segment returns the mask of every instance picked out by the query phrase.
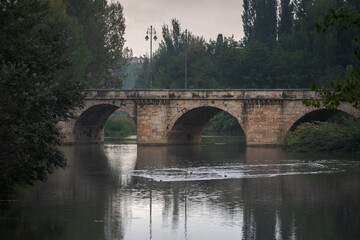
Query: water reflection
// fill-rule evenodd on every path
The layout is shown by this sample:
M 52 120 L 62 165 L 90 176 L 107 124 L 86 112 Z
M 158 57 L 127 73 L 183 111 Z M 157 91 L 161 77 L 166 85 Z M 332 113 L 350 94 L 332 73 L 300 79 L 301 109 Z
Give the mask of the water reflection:
M 227 143 L 222 139 L 216 139 L 212 142 L 206 142 L 199 146 L 138 146 L 134 144 L 113 144 L 63 147 L 68 158 L 70 167 L 65 171 L 61 170 L 50 176 L 47 182 L 22 191 L 17 202 L 9 210 L 1 210 L 0 230 L 5 239 L 358 239 L 360 235 L 358 228 L 360 220 L 360 167 L 356 155 L 342 155 L 287 154 L 276 148 L 245 148 L 233 143 Z M 204 175 L 209 173 L 223 176 L 204 179 Z M 177 178 L 180 172 L 182 179 Z
M 107 144 L 104 151 L 109 163 L 111 171 L 113 176 L 120 177 L 116 180 L 124 187 L 129 185 L 131 181 L 131 177 L 132 173 L 135 168 L 137 157 L 137 146 L 133 144 L 125 144 L 123 145 Z

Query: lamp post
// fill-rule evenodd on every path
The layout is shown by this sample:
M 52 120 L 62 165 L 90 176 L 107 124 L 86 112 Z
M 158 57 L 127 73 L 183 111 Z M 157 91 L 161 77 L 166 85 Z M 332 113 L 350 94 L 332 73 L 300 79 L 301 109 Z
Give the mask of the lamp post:
M 188 88 L 187 73 L 187 55 L 188 45 L 190 41 L 191 43 L 191 34 L 188 33 L 187 29 L 186 29 L 184 34 L 182 38 L 182 41 L 185 45 L 185 81 L 184 88 L 186 89 Z
M 145 40 L 148 41 L 150 39 L 150 89 L 152 89 L 152 40 L 156 41 L 157 39 L 155 27 L 154 29 L 151 24 L 150 28 L 147 29 Z M 153 36 L 154 34 L 154 38 Z M 149 36 L 150 34 L 150 37 Z

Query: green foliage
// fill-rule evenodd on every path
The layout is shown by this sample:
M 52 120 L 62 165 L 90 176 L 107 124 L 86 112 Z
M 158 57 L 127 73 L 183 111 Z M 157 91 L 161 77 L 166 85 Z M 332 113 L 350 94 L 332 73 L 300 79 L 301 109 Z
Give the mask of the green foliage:
M 352 119 L 342 119 L 341 121 L 327 122 L 304 123 L 297 127 L 297 129 L 293 132 L 288 133 L 285 138 L 283 147 L 287 150 L 292 151 L 305 152 L 328 151 L 336 151 L 340 150 L 349 151 L 360 151 L 360 121 Z
M 340 79 L 333 81 L 329 87 L 325 86 L 319 86 L 318 84 L 314 84 L 311 86 L 312 90 L 317 91 L 322 99 L 321 103 L 327 108 L 332 111 L 336 110 L 341 102 L 351 103 L 355 108 L 360 109 L 360 83 L 359 79 L 360 75 L 360 66 L 357 66 L 356 70 L 351 72 L 344 80 Z M 360 38 L 358 34 L 360 29 L 360 9 L 351 7 L 359 7 L 359 3 L 352 5 L 351 0 L 349 5 L 345 5 L 345 8 L 341 8 L 337 10 L 333 9 L 330 9 L 324 20 L 317 25 L 318 31 L 328 31 L 334 24 L 340 31 L 351 31 L 354 33 L 349 35 L 353 37 L 354 54 L 359 64 L 360 58 Z M 307 105 L 320 106 L 320 100 L 316 99 L 310 99 L 303 102 Z M 347 36 L 342 33 L 342 39 L 350 38 Z M 351 46 L 349 40 L 346 46 Z M 342 52 L 346 52 L 346 50 Z
M 63 154 L 58 148 L 62 141 L 62 135 L 57 123 L 74 117 L 72 113 L 75 109 L 82 106 L 84 97 L 83 93 L 84 85 L 82 78 L 83 74 L 81 70 L 87 63 L 87 58 L 81 60 L 80 56 L 87 56 L 86 50 L 82 46 L 82 41 L 75 29 L 78 27 L 72 18 L 66 15 L 62 4 L 58 1 L 50 1 L 30 0 L 14 1 L 0 0 L 0 20 L 2 28 L 0 35 L 0 141 L 0 196 L 6 198 L 11 193 L 16 184 L 32 184 L 38 180 L 45 180 L 47 174 L 52 172 L 55 167 L 66 167 L 66 160 Z M 77 60 L 81 61 L 75 64 L 71 64 Z
M 270 46 L 275 43 L 277 36 L 277 0 L 269 0 L 265 1 L 261 0 L 253 0 L 254 4 L 255 13 L 254 28 L 254 36 L 253 41 L 258 41 L 266 44 Z
M 135 88 L 146 88 L 148 87 L 149 77 L 148 72 L 149 74 L 149 59 L 144 56 L 143 59 L 144 61 L 141 66 L 141 70 L 140 68 L 137 72 L 136 70 L 136 77 L 135 75 L 136 80 L 135 84 Z
M 276 41 L 277 33 L 277 0 L 269 0 L 265 1 L 261 0 L 244 0 L 243 5 L 244 11 L 242 16 L 244 32 L 245 36 L 244 41 L 247 44 L 256 41 L 266 44 L 270 46 Z
M 254 31 L 255 11 L 252 0 L 243 0 L 243 12 L 242 19 L 244 34 L 244 42 L 247 43 L 252 41 L 253 39 Z
M 330 88 L 323 86 L 321 87 L 315 84 L 311 85 L 311 89 L 318 92 L 322 99 L 321 101 L 317 99 L 307 99 L 303 101 L 305 105 L 309 106 L 320 107 L 321 104 L 331 111 L 335 111 L 341 102 L 351 103 L 354 108 L 360 109 L 360 83 L 354 76 L 343 81 L 333 81 Z
M 132 119 L 126 118 L 110 117 L 107 121 L 104 127 L 104 131 L 105 137 L 122 137 L 132 135 L 136 135 L 136 125 L 134 121 Z
M 172 19 L 171 24 L 171 31 L 167 25 L 162 26 L 162 31 L 163 41 L 159 44 L 159 48 L 154 56 L 153 63 L 153 75 L 154 73 L 153 84 L 154 88 L 184 88 L 185 49 L 189 45 L 180 39 L 184 39 L 185 31 L 182 31 L 179 21 L 176 19 Z M 191 59 L 191 55 L 190 50 L 188 54 L 188 59 Z M 194 46 L 202 47 L 195 43 L 194 43 Z M 197 41 L 201 41 L 199 38 Z
M 122 81 L 126 76 L 125 72 L 132 54 L 131 50 L 124 48 L 125 38 L 124 40 L 125 28 L 125 20 L 123 14 L 123 6 L 119 3 L 111 3 L 110 5 L 106 5 L 104 11 L 103 15 L 104 27 L 103 31 L 104 37 L 105 56 L 106 66 L 103 70 L 102 86 L 100 87 L 107 88 L 122 88 Z
M 83 37 L 82 27 L 79 24 L 76 19 L 67 15 L 66 11 L 66 7 L 64 3 L 60 0 L 49 0 L 49 13 L 46 17 L 50 22 L 52 18 L 57 23 L 53 24 L 54 29 L 53 30 L 57 32 L 62 32 L 63 30 L 63 35 L 67 42 L 66 44 L 66 48 L 64 48 L 64 55 L 65 55 L 72 59 L 71 62 L 71 66 L 63 70 L 58 72 L 57 75 L 59 77 L 71 79 L 75 78 L 80 80 L 86 78 L 85 70 L 86 66 L 90 63 L 90 53 L 85 44 Z
M 132 54 L 130 50 L 124 47 L 125 20 L 123 14 L 123 8 L 121 4 L 113 2 L 108 5 L 106 0 L 62 0 L 66 6 L 67 13 L 77 21 L 81 27 L 82 31 L 82 36 L 89 54 L 89 62 L 86 66 L 85 71 L 88 88 L 122 88 L 122 79 L 126 76 L 125 73 L 128 61 Z
M 281 38 L 287 35 L 291 34 L 291 31 L 293 27 L 294 18 L 293 17 L 294 11 L 294 7 L 293 3 L 290 2 L 290 0 L 281 0 L 280 3 L 280 7 L 279 26 L 278 30 L 279 38 Z
M 275 20 L 277 5 L 272 1 L 245 0 L 243 4 L 244 8 L 243 19 L 245 38 L 241 41 L 219 34 L 216 40 L 206 42 L 203 38 L 191 35 L 192 41 L 188 44 L 181 41 L 184 33 L 178 20 L 173 19 L 171 29 L 167 25 L 163 25 L 163 40 L 153 58 L 153 81 L 156 88 L 184 88 L 185 54 L 187 48 L 188 78 L 188 84 L 189 88 L 301 88 L 308 88 L 313 83 L 329 86 L 332 81 L 342 79 L 347 72 L 357 61 L 352 56 L 353 48 L 351 42 L 354 32 L 349 35 L 345 35 L 335 30 L 328 31 L 324 34 L 319 34 L 315 25 L 326 16 L 328 9 L 339 4 L 344 6 L 350 3 L 333 0 L 301 1 L 291 1 L 285 0 L 281 1 L 279 20 Z M 148 65 L 144 65 L 142 74 L 148 75 Z M 138 81 L 146 82 L 148 78 L 142 78 Z
M 235 118 L 228 113 L 224 111 L 222 111 L 216 115 L 208 122 L 203 131 L 203 135 L 222 135 L 224 134 L 229 135 L 233 135 L 244 136 L 244 133 L 236 118 Z

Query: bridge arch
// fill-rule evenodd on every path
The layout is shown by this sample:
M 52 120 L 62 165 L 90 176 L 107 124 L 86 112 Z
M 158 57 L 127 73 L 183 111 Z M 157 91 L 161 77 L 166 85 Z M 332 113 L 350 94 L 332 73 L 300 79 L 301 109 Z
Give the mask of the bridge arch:
M 73 131 L 75 142 L 80 143 L 96 143 L 103 142 L 104 138 L 104 126 L 110 115 L 116 110 L 123 107 L 116 104 L 103 103 L 101 104 L 96 104 L 86 107 L 82 112 L 76 121 L 74 127 Z M 125 107 L 124 111 L 126 111 L 132 118 L 134 117 L 130 115 L 131 111 Z
M 224 111 L 228 113 L 235 118 L 236 118 L 241 128 L 243 129 L 240 123 L 238 118 L 226 110 L 218 107 L 212 106 L 196 106 L 189 110 L 181 112 L 174 117 L 169 125 L 168 130 L 169 130 L 167 142 L 170 144 L 197 144 L 201 142 L 202 132 L 205 126 L 214 116 L 222 111 Z
M 340 106 L 337 111 L 333 112 L 330 111 L 324 108 L 314 109 L 309 110 L 294 117 L 293 118 L 288 127 L 288 131 L 293 131 L 301 124 L 305 122 L 324 121 L 326 121 L 331 117 L 339 113 L 345 113 L 355 118 L 360 117 L 352 111 L 348 111 L 348 108 L 344 107 L 345 106 Z

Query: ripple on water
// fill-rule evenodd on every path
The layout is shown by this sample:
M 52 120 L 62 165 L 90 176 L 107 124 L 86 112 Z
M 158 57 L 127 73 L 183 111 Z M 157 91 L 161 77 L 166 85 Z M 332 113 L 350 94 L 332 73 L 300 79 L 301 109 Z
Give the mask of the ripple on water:
M 346 171 L 349 167 L 354 168 L 360 168 L 360 163 L 337 161 L 336 160 L 328 161 L 320 160 L 322 161 L 310 162 L 306 162 L 271 164 L 232 164 L 216 166 L 197 167 L 187 168 L 166 168 L 146 170 L 134 170 L 132 176 L 145 178 L 160 182 L 191 181 L 220 180 L 223 179 L 258 178 L 297 175 L 326 174 Z

